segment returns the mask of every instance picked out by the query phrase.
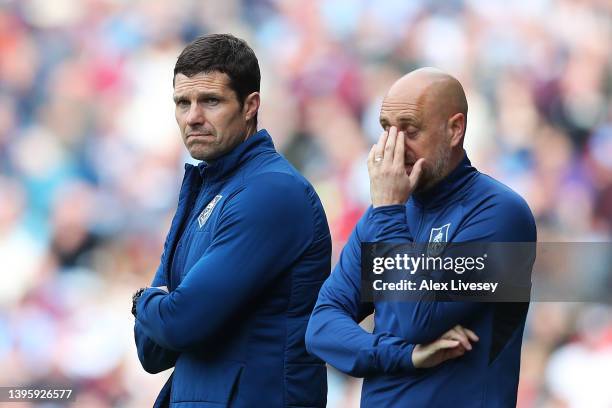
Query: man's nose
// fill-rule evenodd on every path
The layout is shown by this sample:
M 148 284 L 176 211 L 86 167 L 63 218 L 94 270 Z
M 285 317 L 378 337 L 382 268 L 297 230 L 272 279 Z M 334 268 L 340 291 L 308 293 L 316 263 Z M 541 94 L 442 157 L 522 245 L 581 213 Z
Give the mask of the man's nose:
M 416 146 L 415 141 L 410 139 L 411 138 L 406 137 L 404 146 L 405 150 L 405 154 L 406 158 L 411 158 L 416 157 L 415 148 Z
M 194 104 L 192 103 L 188 112 L 186 120 L 189 126 L 200 125 L 205 122 L 205 118 L 204 111 L 200 105 L 196 103 Z

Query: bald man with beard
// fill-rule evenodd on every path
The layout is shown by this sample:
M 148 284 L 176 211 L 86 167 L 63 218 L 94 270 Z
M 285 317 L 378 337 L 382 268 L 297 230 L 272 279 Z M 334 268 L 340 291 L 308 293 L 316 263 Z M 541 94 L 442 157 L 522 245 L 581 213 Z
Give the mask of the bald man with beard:
M 380 113 L 380 121 L 383 131 L 377 144 L 372 147 L 368 160 L 372 204 L 358 223 L 348 241 L 333 272 L 323 285 L 306 332 L 307 350 L 350 376 L 364 377 L 361 407 L 515 407 L 520 365 L 520 351 L 528 302 L 502 303 L 434 300 L 430 297 L 412 301 L 364 301 L 361 291 L 361 244 L 365 242 L 424 243 L 509 242 L 536 242 L 536 228 L 532 213 L 523 199 L 508 187 L 476 170 L 471 164 L 463 147 L 467 121 L 468 107 L 464 91 L 457 79 L 435 68 L 422 68 L 407 74 L 394 83 L 385 96 Z M 511 259 L 502 253 L 497 261 L 501 264 L 519 264 L 530 273 L 535 257 L 531 252 L 522 259 Z M 373 312 L 375 324 L 373 333 L 365 332 L 358 323 Z

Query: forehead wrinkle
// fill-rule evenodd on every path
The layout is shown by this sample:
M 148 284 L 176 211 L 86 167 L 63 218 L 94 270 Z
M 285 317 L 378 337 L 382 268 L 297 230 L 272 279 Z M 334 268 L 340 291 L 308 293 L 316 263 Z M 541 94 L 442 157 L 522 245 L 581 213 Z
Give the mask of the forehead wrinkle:
M 384 101 L 381 108 L 380 117 L 380 121 L 392 121 L 396 120 L 403 121 L 418 121 L 419 119 L 421 106 L 417 103 L 393 101 Z
M 198 75 L 175 81 L 174 94 L 179 94 L 184 92 L 188 93 L 197 92 L 195 93 L 210 92 L 222 92 L 227 83 L 226 78 L 219 78 L 211 77 L 211 75 L 206 75 L 198 74 Z
M 418 114 L 419 110 L 420 110 L 420 106 L 416 104 L 407 103 L 393 104 L 389 104 L 383 103 L 381 110 L 381 115 L 383 112 L 386 113 L 393 114 L 394 116 L 402 114 L 414 115 Z
M 390 107 L 394 108 L 411 107 L 418 107 L 418 103 L 406 102 L 398 101 L 390 100 L 392 101 L 386 100 L 384 100 L 382 104 L 383 107 L 387 106 Z
M 417 120 L 419 116 L 418 112 L 407 110 L 403 110 L 401 111 L 395 111 L 391 112 L 387 111 L 381 111 L 381 119 L 387 119 L 388 116 L 391 116 L 399 121 L 413 121 Z

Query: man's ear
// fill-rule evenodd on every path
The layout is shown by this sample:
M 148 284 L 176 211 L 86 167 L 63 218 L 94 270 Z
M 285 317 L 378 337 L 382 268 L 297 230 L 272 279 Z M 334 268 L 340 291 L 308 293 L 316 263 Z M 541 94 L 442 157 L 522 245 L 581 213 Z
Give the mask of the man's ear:
M 245 116 L 245 120 L 249 121 L 254 118 L 258 111 L 260 104 L 260 96 L 259 92 L 253 92 L 246 97 L 243 106 L 243 111 Z
M 466 116 L 462 113 L 457 113 L 449 118 L 448 123 L 448 128 L 450 135 L 451 148 L 462 145 L 464 135 L 466 126 Z

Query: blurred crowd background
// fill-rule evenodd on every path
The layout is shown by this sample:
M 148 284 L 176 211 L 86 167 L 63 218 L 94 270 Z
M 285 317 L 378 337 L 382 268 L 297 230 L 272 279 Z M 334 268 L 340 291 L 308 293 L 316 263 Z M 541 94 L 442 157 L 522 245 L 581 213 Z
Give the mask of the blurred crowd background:
M 0 0 L 0 327 L 0 386 L 66 384 L 76 389 L 78 407 L 149 407 L 170 372 L 149 376 L 139 365 L 132 337 L 131 295 L 136 288 L 150 284 L 175 207 L 184 163 L 189 161 L 172 114 L 172 68 L 185 43 L 206 32 L 230 32 L 249 41 L 259 58 L 262 74 L 260 126 L 269 130 L 278 149 L 312 182 L 324 202 L 333 237 L 334 260 L 370 199 L 365 156 L 381 132 L 377 115 L 386 89 L 403 74 L 420 66 L 435 66 L 454 74 L 464 85 L 469 103 L 466 149 L 475 167 L 507 183 L 527 200 L 537 220 L 540 242 L 611 241 L 612 227 L 612 3 L 608 0 L 436 0 L 226 0 L 222 1 L 70 0 Z M 532 303 L 525 332 L 518 407 L 612 407 L 612 308 L 602 303 Z M 329 408 L 358 407 L 360 381 L 329 369 Z

